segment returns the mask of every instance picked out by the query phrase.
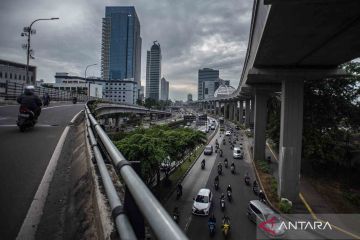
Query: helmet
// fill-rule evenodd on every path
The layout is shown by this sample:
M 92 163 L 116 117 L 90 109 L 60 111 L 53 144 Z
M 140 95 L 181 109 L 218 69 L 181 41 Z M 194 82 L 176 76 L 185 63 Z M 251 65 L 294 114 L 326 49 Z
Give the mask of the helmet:
M 230 184 L 229 186 L 228 184 L 228 188 L 231 188 Z
M 36 88 L 32 85 L 27 85 L 29 86 L 25 86 L 24 93 L 30 95 L 34 93 L 35 89 Z

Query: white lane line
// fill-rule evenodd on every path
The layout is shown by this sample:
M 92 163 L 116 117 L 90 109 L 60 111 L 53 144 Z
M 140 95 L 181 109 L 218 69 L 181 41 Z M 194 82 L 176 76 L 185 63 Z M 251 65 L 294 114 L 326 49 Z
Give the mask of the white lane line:
M 42 110 L 53 109 L 54 108 L 65 107 L 70 106 L 74 106 L 74 104 L 71 104 L 67 105 L 61 105 L 57 106 L 47 107 L 42 108 Z
M 38 225 L 40 222 L 48 193 L 49 187 L 56 169 L 57 164 L 68 133 L 71 126 L 66 126 L 58 142 L 51 158 L 47 167 L 44 175 L 39 186 L 29 209 L 16 238 L 18 240 L 31 240 L 35 239 L 35 235 L 37 230 Z M 74 116 L 70 123 L 73 123 L 78 116 L 79 116 L 82 111 Z
M 58 125 L 56 125 L 41 124 L 40 124 L 37 124 L 34 126 L 39 127 L 53 127 Z M 17 125 L 15 124 L 0 124 L 0 127 L 17 127 Z

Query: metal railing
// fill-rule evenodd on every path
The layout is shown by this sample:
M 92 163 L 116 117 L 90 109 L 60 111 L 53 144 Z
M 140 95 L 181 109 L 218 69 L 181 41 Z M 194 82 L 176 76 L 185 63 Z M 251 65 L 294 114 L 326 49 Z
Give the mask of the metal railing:
M 35 89 L 35 94 L 36 94 L 40 97 L 42 97 L 45 93 L 49 94 L 51 102 L 52 101 L 71 101 L 75 96 L 79 102 L 85 102 L 89 100 L 96 99 L 93 97 L 88 97 L 87 95 L 69 91 L 61 90 L 54 88 L 42 86 L 36 86 Z M 6 81 L 8 82 L 2 83 L 0 85 L 0 99 L 7 100 L 13 100 L 15 101 L 17 97 L 23 93 L 26 85 L 25 83 L 21 83 Z
M 130 225 L 125 214 L 124 208 L 119 199 L 110 178 L 101 155 L 100 150 L 103 150 L 104 156 L 108 156 L 110 158 L 111 162 L 121 177 L 140 211 L 146 220 L 148 224 L 157 238 L 165 240 L 172 239 L 176 240 L 184 239 L 188 239 L 179 227 L 173 220 L 156 198 L 151 192 L 132 167 L 130 162 L 125 159 L 98 123 L 91 113 L 87 105 L 86 106 L 86 111 L 88 129 L 90 141 L 94 151 L 95 157 L 97 162 L 100 162 L 99 169 L 104 183 L 107 187 L 104 186 L 111 206 L 112 212 L 120 238 L 125 239 L 128 235 L 132 240 L 134 236 L 132 228 L 128 226 Z M 104 148 L 98 148 L 99 144 Z

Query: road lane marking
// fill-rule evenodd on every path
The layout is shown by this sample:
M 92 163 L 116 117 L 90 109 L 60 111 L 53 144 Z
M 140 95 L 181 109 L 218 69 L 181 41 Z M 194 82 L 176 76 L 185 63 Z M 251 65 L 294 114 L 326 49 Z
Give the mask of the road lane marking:
M 35 239 L 35 235 L 37 230 L 38 224 L 40 223 L 49 189 L 59 159 L 67 136 L 70 128 L 69 124 L 64 130 L 57 144 L 47 167 L 44 174 L 40 184 L 36 192 L 30 207 L 28 211 L 16 238 L 18 240 L 22 240 L 24 239 L 31 240 Z M 73 123 L 82 111 L 78 112 L 69 123 Z

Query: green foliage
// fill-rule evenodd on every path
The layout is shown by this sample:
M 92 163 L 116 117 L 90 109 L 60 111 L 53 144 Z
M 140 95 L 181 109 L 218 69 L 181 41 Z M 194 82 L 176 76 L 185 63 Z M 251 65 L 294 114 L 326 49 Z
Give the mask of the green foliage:
M 276 178 L 272 176 L 270 184 L 270 189 L 272 194 L 276 196 L 277 194 L 278 184 L 276 179 L 274 179 Z
M 284 200 L 280 202 L 279 207 L 281 212 L 287 214 L 291 213 L 292 207 L 292 206 L 288 201 Z
M 269 164 L 265 161 L 261 160 L 263 161 L 258 161 L 258 164 L 261 171 L 265 173 L 270 173 L 270 168 Z
M 359 131 L 360 127 L 360 105 L 359 101 L 360 91 L 360 63 L 355 62 L 351 62 L 339 66 L 348 72 L 350 76 L 339 79 L 332 78 L 322 79 L 311 81 L 305 81 L 304 86 L 304 105 L 303 134 L 303 164 L 308 165 L 315 169 L 333 169 L 337 171 L 339 167 L 350 168 L 350 150 L 355 149 L 348 140 L 349 136 Z M 278 148 L 279 143 L 280 125 L 281 104 L 279 96 L 274 96 L 268 100 L 268 114 L 267 137 L 271 138 Z
M 169 156 L 172 161 L 180 161 L 186 153 L 194 149 L 199 143 L 203 143 L 206 139 L 206 135 L 201 132 L 186 128 L 172 129 L 166 126 L 155 126 L 148 129 L 139 128 L 128 134 L 124 134 L 124 138 L 118 141 L 115 141 L 115 144 L 128 161 L 141 161 L 142 178 L 149 184 L 154 177 L 158 173 L 161 162 Z
M 356 206 L 359 206 L 360 204 L 360 194 L 358 193 L 346 190 L 346 191 L 343 192 L 343 197 L 351 203 Z

